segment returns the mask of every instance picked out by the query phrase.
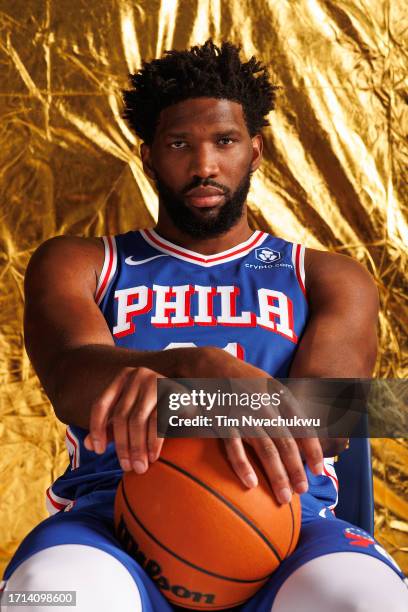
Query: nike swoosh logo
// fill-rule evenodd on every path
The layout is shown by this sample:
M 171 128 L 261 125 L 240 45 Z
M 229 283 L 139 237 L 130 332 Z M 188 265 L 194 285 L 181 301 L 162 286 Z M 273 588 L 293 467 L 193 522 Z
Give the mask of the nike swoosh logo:
M 158 258 L 169 256 L 165 254 L 161 254 L 163 255 L 157 255 L 143 260 L 139 260 L 135 261 L 132 256 L 130 256 L 125 259 L 125 263 L 129 265 L 134 265 L 132 266 L 140 265 L 144 264 Z

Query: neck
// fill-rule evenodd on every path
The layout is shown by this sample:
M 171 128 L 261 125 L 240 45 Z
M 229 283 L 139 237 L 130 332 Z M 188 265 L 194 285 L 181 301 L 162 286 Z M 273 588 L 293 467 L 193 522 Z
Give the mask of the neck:
M 228 231 L 218 236 L 207 238 L 195 238 L 183 232 L 176 227 L 166 213 L 165 209 L 160 207 L 158 221 L 154 229 L 160 236 L 182 247 L 204 255 L 210 255 L 225 251 L 247 240 L 253 234 L 253 230 L 249 226 L 245 207 L 244 213 L 238 222 Z

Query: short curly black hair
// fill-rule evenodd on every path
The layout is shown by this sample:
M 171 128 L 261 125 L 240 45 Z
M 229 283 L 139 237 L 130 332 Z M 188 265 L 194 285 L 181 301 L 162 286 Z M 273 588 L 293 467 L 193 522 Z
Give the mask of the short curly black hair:
M 218 47 L 209 38 L 202 46 L 194 46 L 189 50 L 180 51 L 174 50 L 166 51 L 162 58 L 143 63 L 142 67 L 137 73 L 129 75 L 132 88 L 123 92 L 124 110 L 123 116 L 133 131 L 149 146 L 153 141 L 160 112 L 166 107 L 189 98 L 208 97 L 236 101 L 242 105 L 247 127 L 251 137 L 260 132 L 261 128 L 269 125 L 266 116 L 274 107 L 278 86 L 270 84 L 268 70 L 254 57 L 245 63 L 241 62 L 239 55 L 241 47 L 225 41 Z

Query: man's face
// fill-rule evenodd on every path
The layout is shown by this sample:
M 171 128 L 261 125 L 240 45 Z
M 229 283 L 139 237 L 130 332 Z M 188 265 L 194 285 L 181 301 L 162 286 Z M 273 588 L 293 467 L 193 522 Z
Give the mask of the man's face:
M 262 147 L 261 136 L 250 137 L 244 118 L 242 106 L 238 103 L 223 99 L 207 98 L 187 99 L 166 109 L 161 112 L 153 143 L 150 147 L 142 145 L 142 157 L 146 173 L 155 181 L 160 201 L 174 225 L 183 232 L 196 238 L 206 238 L 223 234 L 236 224 L 241 217 L 250 185 L 250 176 L 260 163 Z

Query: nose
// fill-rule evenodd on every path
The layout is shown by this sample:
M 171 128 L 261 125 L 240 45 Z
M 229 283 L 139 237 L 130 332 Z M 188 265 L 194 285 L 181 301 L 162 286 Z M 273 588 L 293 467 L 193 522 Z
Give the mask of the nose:
M 213 177 L 217 176 L 219 171 L 217 158 L 212 147 L 205 145 L 201 145 L 193 151 L 190 164 L 190 171 L 191 177 L 200 177 L 201 179 Z

